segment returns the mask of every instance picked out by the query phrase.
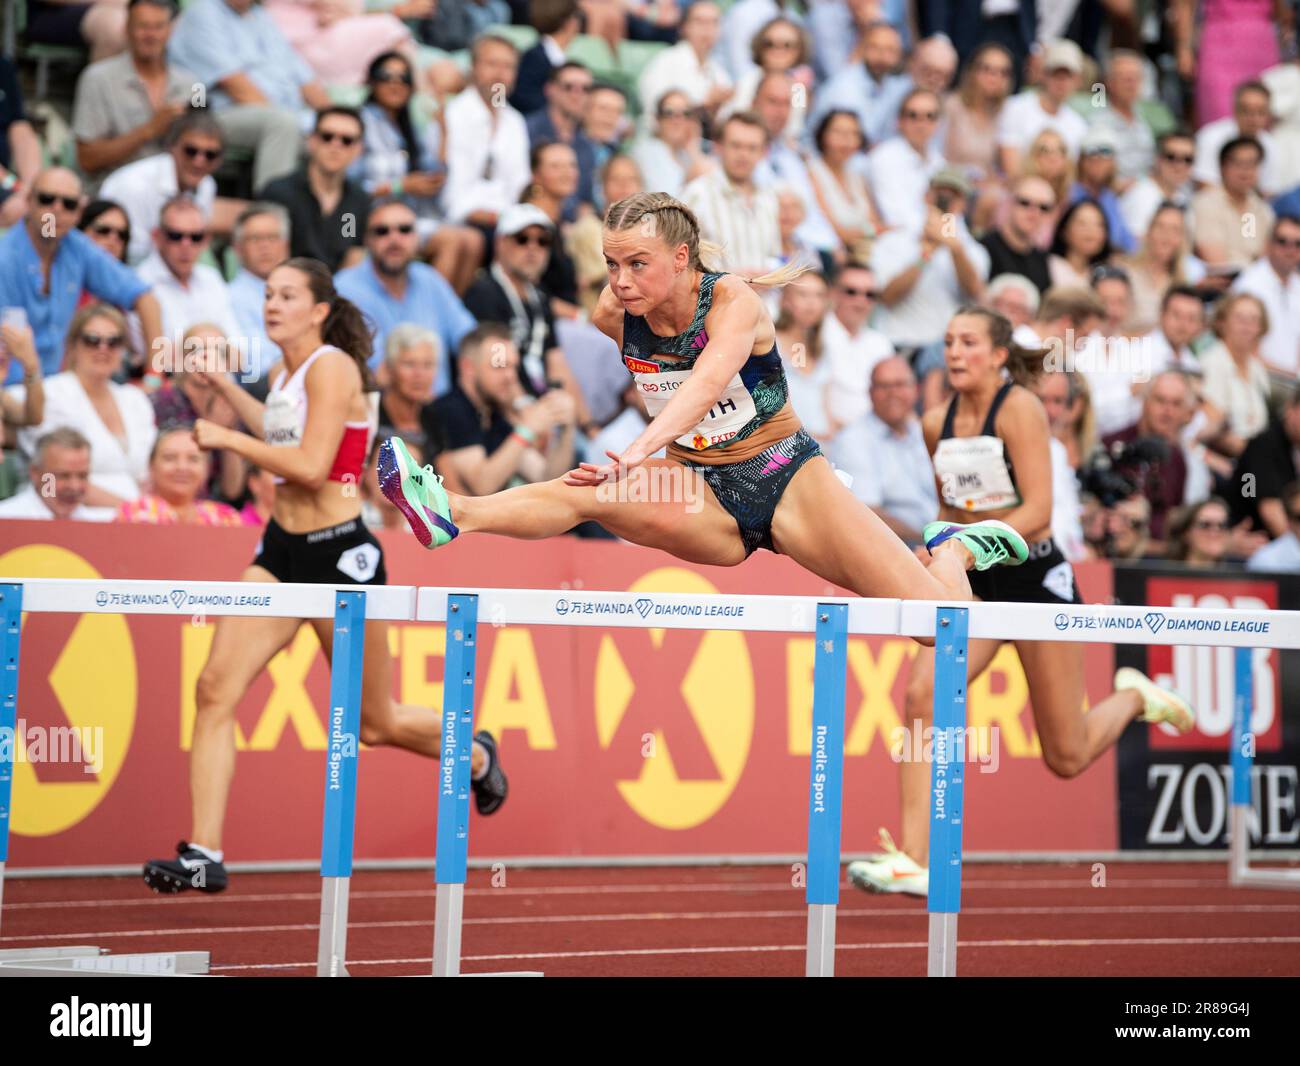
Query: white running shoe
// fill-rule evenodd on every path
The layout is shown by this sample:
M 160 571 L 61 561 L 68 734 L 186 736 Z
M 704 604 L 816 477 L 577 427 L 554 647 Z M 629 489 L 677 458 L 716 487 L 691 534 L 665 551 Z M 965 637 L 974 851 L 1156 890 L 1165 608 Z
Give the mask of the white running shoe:
M 1156 685 L 1140 671 L 1131 667 L 1122 667 L 1115 673 L 1114 686 L 1116 691 L 1135 690 L 1143 697 L 1144 710 L 1140 720 L 1152 723 L 1168 722 L 1181 734 L 1188 734 L 1195 727 L 1195 714 L 1187 702 L 1174 692 L 1163 689 Z
M 920 866 L 909 856 L 898 849 L 887 830 L 883 828 L 879 830 L 879 840 L 883 853 L 879 857 L 851 862 L 846 869 L 850 882 L 865 891 L 881 893 L 900 893 L 923 897 L 928 897 L 928 869 Z

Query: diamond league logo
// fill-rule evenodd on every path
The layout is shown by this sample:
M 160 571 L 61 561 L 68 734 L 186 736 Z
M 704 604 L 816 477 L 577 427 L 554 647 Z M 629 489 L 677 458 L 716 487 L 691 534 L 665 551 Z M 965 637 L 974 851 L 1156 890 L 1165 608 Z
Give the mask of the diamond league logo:
M 642 618 L 647 618 L 653 608 L 653 600 L 642 596 L 635 601 L 634 606 Z
M 1165 623 L 1165 618 L 1163 614 L 1153 611 L 1144 615 L 1144 620 L 1153 634 L 1159 632 L 1163 627 Z
M 169 598 L 175 608 L 180 608 L 184 603 L 186 599 L 186 592 L 182 589 L 174 589 L 169 594 Z

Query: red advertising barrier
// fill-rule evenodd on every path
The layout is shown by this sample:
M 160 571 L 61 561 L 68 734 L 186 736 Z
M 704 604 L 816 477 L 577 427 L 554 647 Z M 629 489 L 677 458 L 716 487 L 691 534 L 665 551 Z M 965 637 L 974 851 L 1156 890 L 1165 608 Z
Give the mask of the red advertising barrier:
M 494 626 L 480 621 L 476 725 L 499 736 L 512 796 L 497 816 L 474 819 L 471 857 L 790 854 L 805 849 L 813 663 L 812 635 Z M 194 717 L 194 684 L 211 644 L 213 626 L 203 617 L 29 615 L 25 620 L 19 691 L 20 743 L 13 798 L 11 863 L 15 867 L 132 863 L 163 853 L 189 831 L 188 752 Z M 223 846 L 233 860 L 312 859 L 320 854 L 328 671 L 312 628 L 305 625 L 252 688 L 238 710 L 238 758 Z M 972 851 L 1096 851 L 1117 847 L 1115 764 L 1109 753 L 1076 781 L 1060 782 L 1042 765 L 1023 675 L 1009 646 L 969 692 L 970 722 L 996 740 L 968 776 L 966 847 Z M 529 543 L 473 535 L 430 555 L 405 534 L 383 535 L 391 581 L 406 584 L 811 595 L 844 594 L 780 557 L 761 552 L 736 569 L 688 565 L 654 550 L 567 538 Z M 0 577 L 235 580 L 252 557 L 257 531 L 7 522 L 0 525 Z M 897 827 L 897 767 L 891 759 L 914 643 L 900 638 L 851 640 L 847 697 L 844 851 L 849 855 L 873 847 L 877 826 Z M 364 860 L 431 856 L 435 845 L 435 768 L 420 756 L 389 749 L 366 749 L 361 759 L 356 854 Z M 440 709 L 444 627 L 412 623 L 389 626 L 395 699 Z M 51 729 L 79 726 L 89 749 L 78 762 L 35 751 Z M 1093 700 L 1109 690 L 1113 649 L 1095 644 L 1088 651 L 1088 689 Z M 1089 601 L 1110 599 L 1111 570 L 1098 563 L 1079 569 L 1080 583 Z

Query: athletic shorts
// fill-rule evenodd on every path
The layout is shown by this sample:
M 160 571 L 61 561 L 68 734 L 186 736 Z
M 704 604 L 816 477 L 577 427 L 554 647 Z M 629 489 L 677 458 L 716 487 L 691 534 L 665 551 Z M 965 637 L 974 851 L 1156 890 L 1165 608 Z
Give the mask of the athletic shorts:
M 290 583 L 351 584 L 385 585 L 388 581 L 382 547 L 359 517 L 345 523 L 304 534 L 289 534 L 272 519 L 268 523 L 252 564 L 268 570 L 278 581 Z
M 1029 559 L 1019 566 L 997 566 L 985 571 L 970 571 L 968 576 L 973 593 L 983 601 L 1064 604 L 1082 605 L 1072 568 L 1052 537 L 1029 545 Z
M 720 503 L 737 521 L 747 556 L 760 547 L 775 552 L 771 536 L 771 521 L 786 485 L 807 460 L 822 453 L 819 444 L 801 428 L 750 459 L 735 463 L 710 465 L 687 462 L 682 464 L 700 472 Z

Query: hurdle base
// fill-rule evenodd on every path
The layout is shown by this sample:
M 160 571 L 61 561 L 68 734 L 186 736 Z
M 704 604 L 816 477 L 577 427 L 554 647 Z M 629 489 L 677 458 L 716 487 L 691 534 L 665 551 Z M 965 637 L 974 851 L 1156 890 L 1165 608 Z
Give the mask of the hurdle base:
M 835 946 L 837 906 L 833 904 L 808 904 L 806 965 L 805 976 L 810 977 L 834 977 Z
M 320 977 L 345 977 L 350 976 L 345 964 L 350 885 L 350 876 L 322 876 L 322 894 L 319 933 L 318 956 L 316 975 Z
M 1234 804 L 1231 808 L 1229 854 L 1229 883 L 1235 887 L 1246 887 L 1288 889 L 1300 889 L 1300 869 L 1259 869 L 1250 867 L 1248 820 L 1251 808 L 1243 804 Z
M 956 977 L 957 933 L 958 917 L 957 913 L 933 913 L 929 914 L 929 928 L 927 977 Z
M 8 949 L 0 953 L 0 977 L 36 976 L 119 977 L 165 977 L 204 976 L 209 974 L 210 954 L 205 951 L 112 954 L 94 946 L 70 946 L 61 948 Z

